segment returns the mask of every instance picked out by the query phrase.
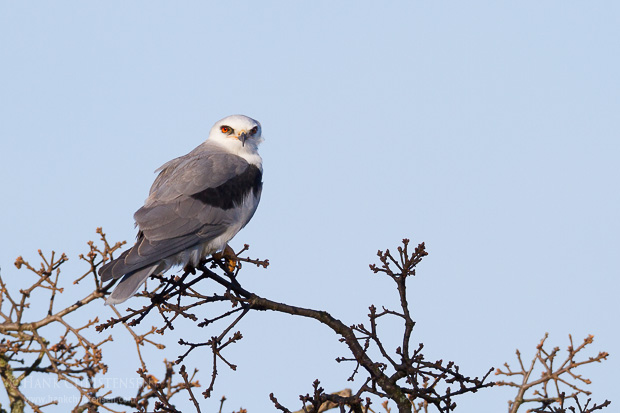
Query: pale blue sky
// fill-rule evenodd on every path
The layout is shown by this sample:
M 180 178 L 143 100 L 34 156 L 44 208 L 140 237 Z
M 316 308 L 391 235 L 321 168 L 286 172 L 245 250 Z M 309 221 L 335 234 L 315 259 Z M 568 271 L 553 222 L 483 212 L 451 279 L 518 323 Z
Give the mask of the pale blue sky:
M 261 149 L 265 167 L 263 199 L 252 222 L 232 241 L 235 248 L 249 242 L 252 255 L 272 260 L 268 270 L 248 268 L 242 273 L 245 286 L 264 296 L 302 306 L 327 309 L 347 323 L 364 322 L 368 305 L 395 305 L 393 286 L 368 271 L 377 249 L 395 248 L 403 237 L 426 242 L 430 253 L 411 286 L 411 302 L 417 323 L 414 342 L 424 341 L 429 357 L 455 360 L 469 376 L 512 360 L 517 346 L 528 356 L 547 330 L 552 344 L 566 347 L 569 332 L 579 341 L 589 333 L 596 335 L 593 350 L 609 350 L 611 359 L 588 370 L 596 400 L 612 399 L 617 391 L 619 252 L 620 7 L 617 2 L 534 1 L 510 2 L 327 2 L 68 2 L 38 3 L 1 1 L 0 6 L 0 174 L 3 198 L 0 220 L 0 267 L 4 278 L 25 277 L 12 266 L 18 254 L 35 262 L 36 249 L 66 251 L 76 274 L 83 269 L 76 258 L 101 225 L 112 240 L 134 239 L 133 212 L 142 205 L 159 165 L 192 149 L 205 139 L 212 124 L 228 114 L 243 113 L 261 121 L 266 139 Z M 328 330 L 310 321 L 263 313 L 250 316 L 241 325 L 245 338 L 228 353 L 238 372 L 221 369 L 213 401 L 203 401 L 204 411 L 215 411 L 223 393 L 228 399 L 226 411 L 244 406 L 252 412 L 271 411 L 270 391 L 292 408 L 318 377 L 330 392 L 344 388 L 352 367 L 332 361 L 348 352 Z M 513 392 L 495 389 L 461 399 L 459 411 L 502 412 Z M 132 377 L 137 366 L 119 328 L 109 377 Z M 168 350 L 151 354 L 152 359 L 173 358 L 179 353 L 172 343 Z M 203 385 L 209 382 L 209 367 L 195 357 Z M 93 306 L 103 319 L 112 315 L 109 308 Z

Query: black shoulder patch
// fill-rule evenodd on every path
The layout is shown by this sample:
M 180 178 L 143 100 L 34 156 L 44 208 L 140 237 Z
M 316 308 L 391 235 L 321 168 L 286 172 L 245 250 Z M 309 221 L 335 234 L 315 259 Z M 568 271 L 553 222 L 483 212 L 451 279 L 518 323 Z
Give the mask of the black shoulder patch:
M 250 164 L 244 172 L 232 178 L 218 187 L 212 188 L 208 188 L 200 192 L 191 195 L 191 197 L 211 206 L 220 208 L 226 210 L 239 206 L 250 191 L 253 191 L 255 195 L 262 189 L 262 173 L 257 166 Z

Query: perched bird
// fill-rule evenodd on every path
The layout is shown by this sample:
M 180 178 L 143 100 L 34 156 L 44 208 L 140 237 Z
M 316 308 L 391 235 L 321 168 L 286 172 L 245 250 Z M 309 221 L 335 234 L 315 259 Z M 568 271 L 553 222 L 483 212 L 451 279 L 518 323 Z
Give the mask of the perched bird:
M 107 300 L 105 304 L 118 304 L 133 296 L 141 285 L 150 275 L 163 272 L 175 265 L 196 266 L 206 256 L 223 250 L 227 244 L 249 221 L 257 210 L 262 188 L 262 159 L 256 150 L 262 141 L 261 126 L 258 121 L 242 115 L 233 115 L 218 121 L 212 128 L 206 141 L 186 155 L 173 159 L 155 171 L 160 173 L 155 180 L 143 207 L 133 215 L 139 230 L 135 245 L 99 269 L 102 282 L 123 277 Z

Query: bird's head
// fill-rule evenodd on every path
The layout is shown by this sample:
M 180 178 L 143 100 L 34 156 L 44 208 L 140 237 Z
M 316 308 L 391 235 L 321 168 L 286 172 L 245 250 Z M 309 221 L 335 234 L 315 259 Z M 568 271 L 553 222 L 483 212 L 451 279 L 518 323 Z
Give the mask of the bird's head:
M 263 140 L 261 126 L 259 122 L 253 119 L 243 115 L 233 115 L 222 119 L 216 123 L 211 130 L 208 139 L 219 143 L 236 152 L 241 151 L 252 152 L 256 152 L 258 146 Z

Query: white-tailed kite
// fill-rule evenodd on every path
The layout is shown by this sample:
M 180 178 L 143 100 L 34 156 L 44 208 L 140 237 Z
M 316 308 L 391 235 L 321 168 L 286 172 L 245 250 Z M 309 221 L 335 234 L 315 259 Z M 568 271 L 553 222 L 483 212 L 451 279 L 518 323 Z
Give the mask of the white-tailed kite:
M 262 138 L 261 124 L 257 121 L 242 115 L 233 115 L 218 121 L 211 130 L 207 140 L 186 155 L 173 159 L 158 169 L 159 173 L 152 186 L 144 205 L 133 215 L 139 229 L 136 245 L 99 269 L 102 282 L 123 277 L 107 300 L 105 304 L 118 304 L 133 296 L 143 282 L 152 274 L 163 272 L 175 265 L 196 266 L 204 257 L 224 249 L 229 241 L 249 222 L 257 208 L 262 190 L 262 160 L 257 150 Z

